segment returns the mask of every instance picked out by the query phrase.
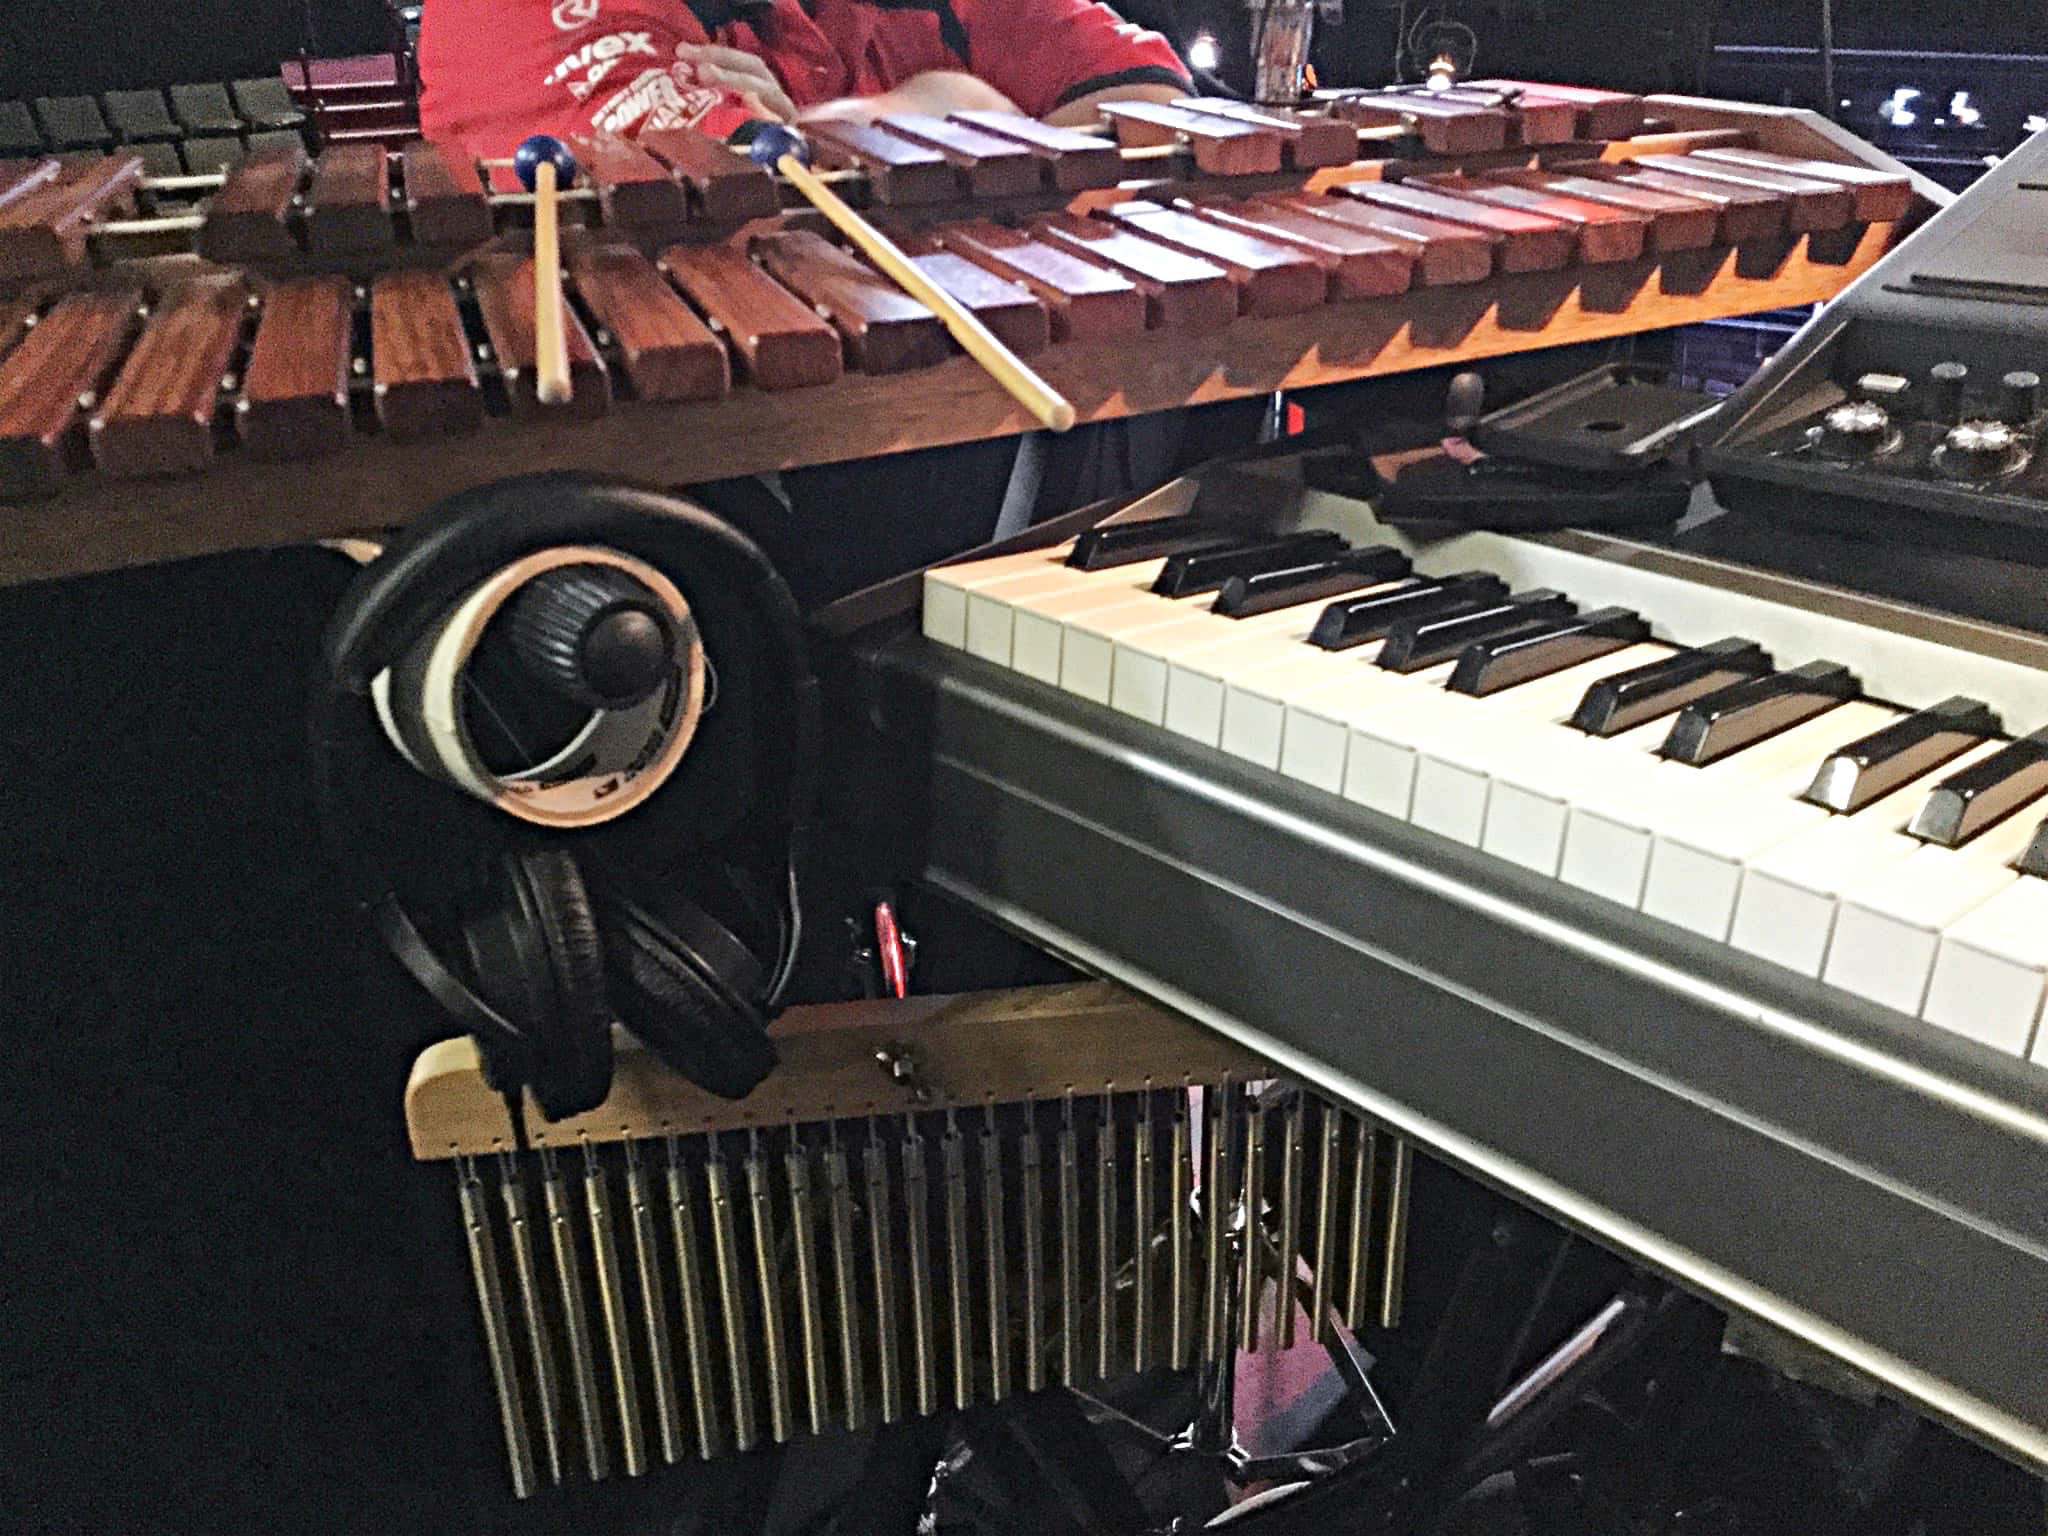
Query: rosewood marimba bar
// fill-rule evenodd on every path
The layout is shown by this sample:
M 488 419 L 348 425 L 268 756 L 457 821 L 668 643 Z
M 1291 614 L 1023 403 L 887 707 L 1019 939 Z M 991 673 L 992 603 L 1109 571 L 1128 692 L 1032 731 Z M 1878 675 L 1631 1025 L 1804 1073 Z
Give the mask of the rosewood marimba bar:
M 464 485 L 547 465 L 630 471 L 684 483 L 1024 430 L 1020 414 L 960 357 L 936 319 L 783 201 L 777 180 L 721 144 L 674 132 L 582 146 L 591 184 L 577 190 L 563 255 L 573 402 L 545 407 L 536 396 L 532 283 L 508 168 L 425 143 L 252 157 L 221 184 L 149 184 L 127 161 L 0 163 L 0 500 L 18 504 L 0 541 L 0 581 L 353 529 L 367 516 L 400 521 Z M 993 113 L 901 119 L 820 137 L 829 172 L 920 265 L 1092 419 L 1441 364 L 1827 298 L 1884 252 L 1916 214 L 1914 188 L 1850 142 L 1779 113 L 1672 100 L 1678 130 L 1436 155 L 1410 126 L 1358 127 L 1331 114 L 1195 102 L 1110 112 L 1122 142 Z M 1534 92 L 1432 97 L 1430 122 L 1479 118 L 1485 144 L 1557 132 L 1524 124 Z M 1579 134 L 1623 127 L 1643 104 L 1570 101 Z M 295 465 L 313 460 L 326 496 L 305 498 Z
M 821 165 L 834 169 L 855 202 L 919 219 L 1045 212 L 1077 194 L 1115 186 L 1224 180 L 1248 191 L 1257 181 L 1353 165 L 1365 144 L 1378 156 L 1589 154 L 1619 127 L 1643 122 L 1642 99 L 1595 92 L 1599 104 L 1586 108 L 1513 86 L 1413 97 L 1344 94 L 1326 111 L 1293 111 L 1208 99 L 1110 105 L 1102 114 L 1113 139 L 1000 113 L 962 112 L 948 118 L 898 114 L 871 124 L 823 123 L 811 129 Z M 480 162 L 448 147 L 420 141 L 389 155 L 374 143 L 348 141 L 310 158 L 297 144 L 256 154 L 220 178 L 144 179 L 139 158 L 120 154 L 72 167 L 47 159 L 0 162 L 0 285 L 70 274 L 129 255 L 190 249 L 208 260 L 278 275 L 322 268 L 360 277 L 394 264 L 428 264 L 487 240 L 517 222 L 528 198 L 504 165 Z M 689 130 L 669 130 L 629 140 L 596 137 L 577 144 L 589 187 L 574 205 L 609 235 L 651 251 L 669 242 L 709 240 L 794 205 L 768 171 Z M 197 212 L 177 213 L 178 202 L 208 192 Z M 139 197 L 155 218 L 131 219 Z
M 1130 340 L 1151 329 L 1211 335 L 1236 323 L 1518 274 L 1602 266 L 1759 239 L 1838 235 L 1866 216 L 1901 217 L 1911 194 L 1903 178 L 1809 162 L 1796 168 L 1749 150 L 1710 150 L 1619 164 L 1424 174 L 1241 197 L 1202 184 L 1186 195 L 1110 201 L 1086 217 L 1054 212 L 1003 225 L 984 218 L 926 225 L 902 235 L 932 278 L 1030 353 L 1050 344 Z M 402 267 L 354 284 L 330 275 L 267 280 L 248 270 L 185 275 L 146 300 L 145 274 L 116 291 L 74 292 L 40 309 L 10 310 L 19 343 L 0 362 L 0 496 L 51 489 L 77 466 L 80 430 L 98 471 L 124 477 L 196 471 L 237 448 L 257 458 L 317 457 L 368 433 L 407 443 L 469 433 L 491 415 L 536 416 L 531 265 L 514 251 L 487 249 L 442 270 Z M 778 392 L 830 384 L 845 371 L 888 375 L 942 364 L 952 348 L 936 318 L 851 253 L 805 228 L 766 226 L 746 244 L 673 242 L 650 257 L 633 244 L 574 240 L 567 263 L 573 416 L 599 416 L 619 403 L 718 400 L 736 385 Z M 306 222 L 317 238 L 362 249 L 390 237 L 389 199 L 374 146 L 323 158 Z M 201 234 L 216 256 L 274 249 L 284 238 L 282 188 L 261 162 L 227 188 Z M 432 192 L 449 159 L 425 144 L 405 153 L 407 186 Z M 454 203 L 413 200 L 445 228 L 463 227 Z

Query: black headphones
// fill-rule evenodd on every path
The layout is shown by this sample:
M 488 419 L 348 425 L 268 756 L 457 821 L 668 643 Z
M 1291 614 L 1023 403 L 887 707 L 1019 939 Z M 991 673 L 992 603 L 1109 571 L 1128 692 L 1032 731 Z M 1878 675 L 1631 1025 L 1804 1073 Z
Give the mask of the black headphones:
M 394 955 L 445 1011 L 478 1038 L 493 1085 L 511 1094 L 527 1086 L 549 1120 L 593 1109 L 609 1092 L 615 1019 L 681 1073 L 726 1098 L 744 1097 L 776 1063 L 765 1031 L 794 966 L 802 928 L 797 872 L 815 795 L 822 720 L 798 607 L 765 555 L 740 532 L 705 510 L 673 496 L 565 473 L 504 480 L 454 496 L 405 531 L 356 576 L 328 625 L 309 709 L 310 760 L 318 815 L 350 889 Z M 597 546 L 645 560 L 685 593 L 711 659 L 746 626 L 765 642 L 759 675 L 780 707 L 756 713 L 754 733 L 777 721 L 787 736 L 748 743 L 768 766 L 752 787 L 780 859 L 772 965 L 697 900 L 639 890 L 595 840 L 624 827 L 641 840 L 660 836 L 660 796 L 601 831 L 539 834 L 447 787 L 434 787 L 435 813 L 486 844 L 480 879 L 459 897 L 450 927 L 461 960 L 444 960 L 405 905 L 373 830 L 388 807 L 366 803 L 362 788 L 397 756 L 375 714 L 371 686 L 469 592 L 515 561 L 562 546 Z M 584 838 L 581 857 L 566 844 Z

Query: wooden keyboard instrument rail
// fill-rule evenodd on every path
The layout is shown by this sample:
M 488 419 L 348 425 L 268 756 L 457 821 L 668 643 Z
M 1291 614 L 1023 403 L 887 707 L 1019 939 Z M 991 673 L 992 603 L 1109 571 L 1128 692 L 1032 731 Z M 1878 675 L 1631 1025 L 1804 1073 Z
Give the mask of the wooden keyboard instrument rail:
M 1246 1091 L 1268 1073 L 1258 1057 L 1108 984 L 1086 983 L 1010 992 L 795 1008 L 774 1027 L 783 1063 L 748 1099 L 735 1104 L 698 1091 L 623 1038 L 612 1096 L 592 1113 L 552 1125 L 529 1113 L 530 1150 L 516 1151 L 503 1102 L 484 1082 L 470 1041 L 445 1041 L 420 1056 L 406 1094 L 407 1123 L 418 1158 L 451 1163 L 511 1485 L 521 1498 L 836 1430 L 858 1431 L 1060 1385 L 1092 1385 L 1163 1365 L 1182 1367 L 1397 1319 L 1401 1307 L 1412 1152 L 1365 1120 L 1282 1084 Z M 1263 1292 L 1283 1275 L 1303 1305 L 1271 1306 Z
M 199 218 L 199 242 L 238 261 L 170 257 L 82 269 L 80 280 L 0 301 L 0 502 L 12 503 L 0 539 L 0 584 L 400 524 L 455 490 L 541 467 L 577 467 L 677 485 L 1027 431 L 1029 418 L 952 346 L 934 320 L 798 214 L 755 222 L 725 241 L 654 238 L 676 206 L 746 211 L 729 171 L 754 172 L 725 149 L 675 197 L 613 165 L 592 196 L 600 223 L 570 231 L 565 261 L 574 401 L 543 407 L 534 394 L 530 275 L 514 239 L 493 234 L 464 250 L 494 208 L 434 146 L 416 145 L 381 170 L 364 157 L 289 167 L 271 183 L 230 185 Z M 1291 171 L 1261 191 L 1230 177 L 1084 188 L 999 220 L 958 204 L 873 209 L 932 277 L 968 303 L 1090 421 L 1330 383 L 1828 299 L 1892 247 L 1923 211 L 1924 192 L 1868 148 L 1800 114 L 1681 103 L 1684 132 L 1611 143 L 1563 163 L 1520 151 L 1482 164 L 1424 156 Z M 1108 155 L 1116 175 L 1129 164 L 1104 140 L 966 113 L 956 124 L 910 123 L 950 176 L 1004 127 L 1056 181 L 1074 154 Z M 350 276 L 265 256 L 323 231 L 365 264 Z M 423 225 L 452 240 L 426 265 L 403 255 Z M 695 165 L 705 152 L 660 140 L 630 152 Z M 1215 121 L 1304 144 L 1257 120 L 1222 114 Z M 1180 108 L 1141 119 L 1151 132 L 1179 125 Z M 330 193 L 356 210 L 314 217 Z M 1013 156 L 988 153 L 1007 178 L 1022 174 Z

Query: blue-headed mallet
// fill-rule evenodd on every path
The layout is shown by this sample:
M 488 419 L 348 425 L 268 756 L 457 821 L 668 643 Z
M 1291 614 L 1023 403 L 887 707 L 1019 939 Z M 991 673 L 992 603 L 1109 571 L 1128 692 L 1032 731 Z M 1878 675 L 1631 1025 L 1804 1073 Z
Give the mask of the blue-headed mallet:
M 571 399 L 561 268 L 558 192 L 573 185 L 578 173 L 577 160 L 567 144 L 554 136 L 542 134 L 529 137 L 517 147 L 513 161 L 517 176 L 534 197 L 535 342 L 536 396 L 542 404 L 564 404 Z
M 1020 359 L 952 295 L 936 285 L 896 245 L 853 210 L 810 169 L 810 147 L 797 131 L 778 123 L 756 121 L 741 125 L 728 140 L 757 163 L 778 172 L 884 274 L 934 313 L 963 349 L 1037 421 L 1055 431 L 1065 431 L 1075 423 L 1074 407 Z

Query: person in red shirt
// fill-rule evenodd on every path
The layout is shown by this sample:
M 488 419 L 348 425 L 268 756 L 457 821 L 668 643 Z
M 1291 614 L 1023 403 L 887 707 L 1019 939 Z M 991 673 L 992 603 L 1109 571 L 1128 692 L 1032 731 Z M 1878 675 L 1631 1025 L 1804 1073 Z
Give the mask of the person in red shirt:
M 419 48 L 422 127 L 429 138 L 458 140 L 483 157 L 504 156 L 529 134 L 621 133 L 691 126 L 721 138 L 748 118 L 874 117 L 893 112 L 938 113 L 967 108 L 1014 111 L 1060 123 L 1092 123 L 1095 103 L 1112 99 L 1169 100 L 1190 90 L 1188 73 L 1165 37 L 1130 25 L 1092 0 L 691 0 L 427 0 Z
M 623 134 L 691 126 L 721 139 L 749 118 L 796 122 L 975 109 L 1019 112 L 1063 125 L 1091 124 L 1105 99 L 1170 100 L 1191 91 L 1189 73 L 1165 37 L 1127 23 L 1094 0 L 426 0 L 418 52 L 423 132 L 431 139 L 456 141 L 481 158 L 504 158 L 528 135 Z M 1240 435 L 1211 419 L 1192 431 L 1182 411 L 1139 420 L 1088 424 L 1020 455 L 1017 440 L 994 440 L 690 487 L 693 496 L 739 525 L 762 545 L 807 607 L 957 553 L 1008 527 L 1005 517 L 1044 517 L 1167 477 L 1177 465 Z M 848 506 L 880 509 L 849 533 Z

